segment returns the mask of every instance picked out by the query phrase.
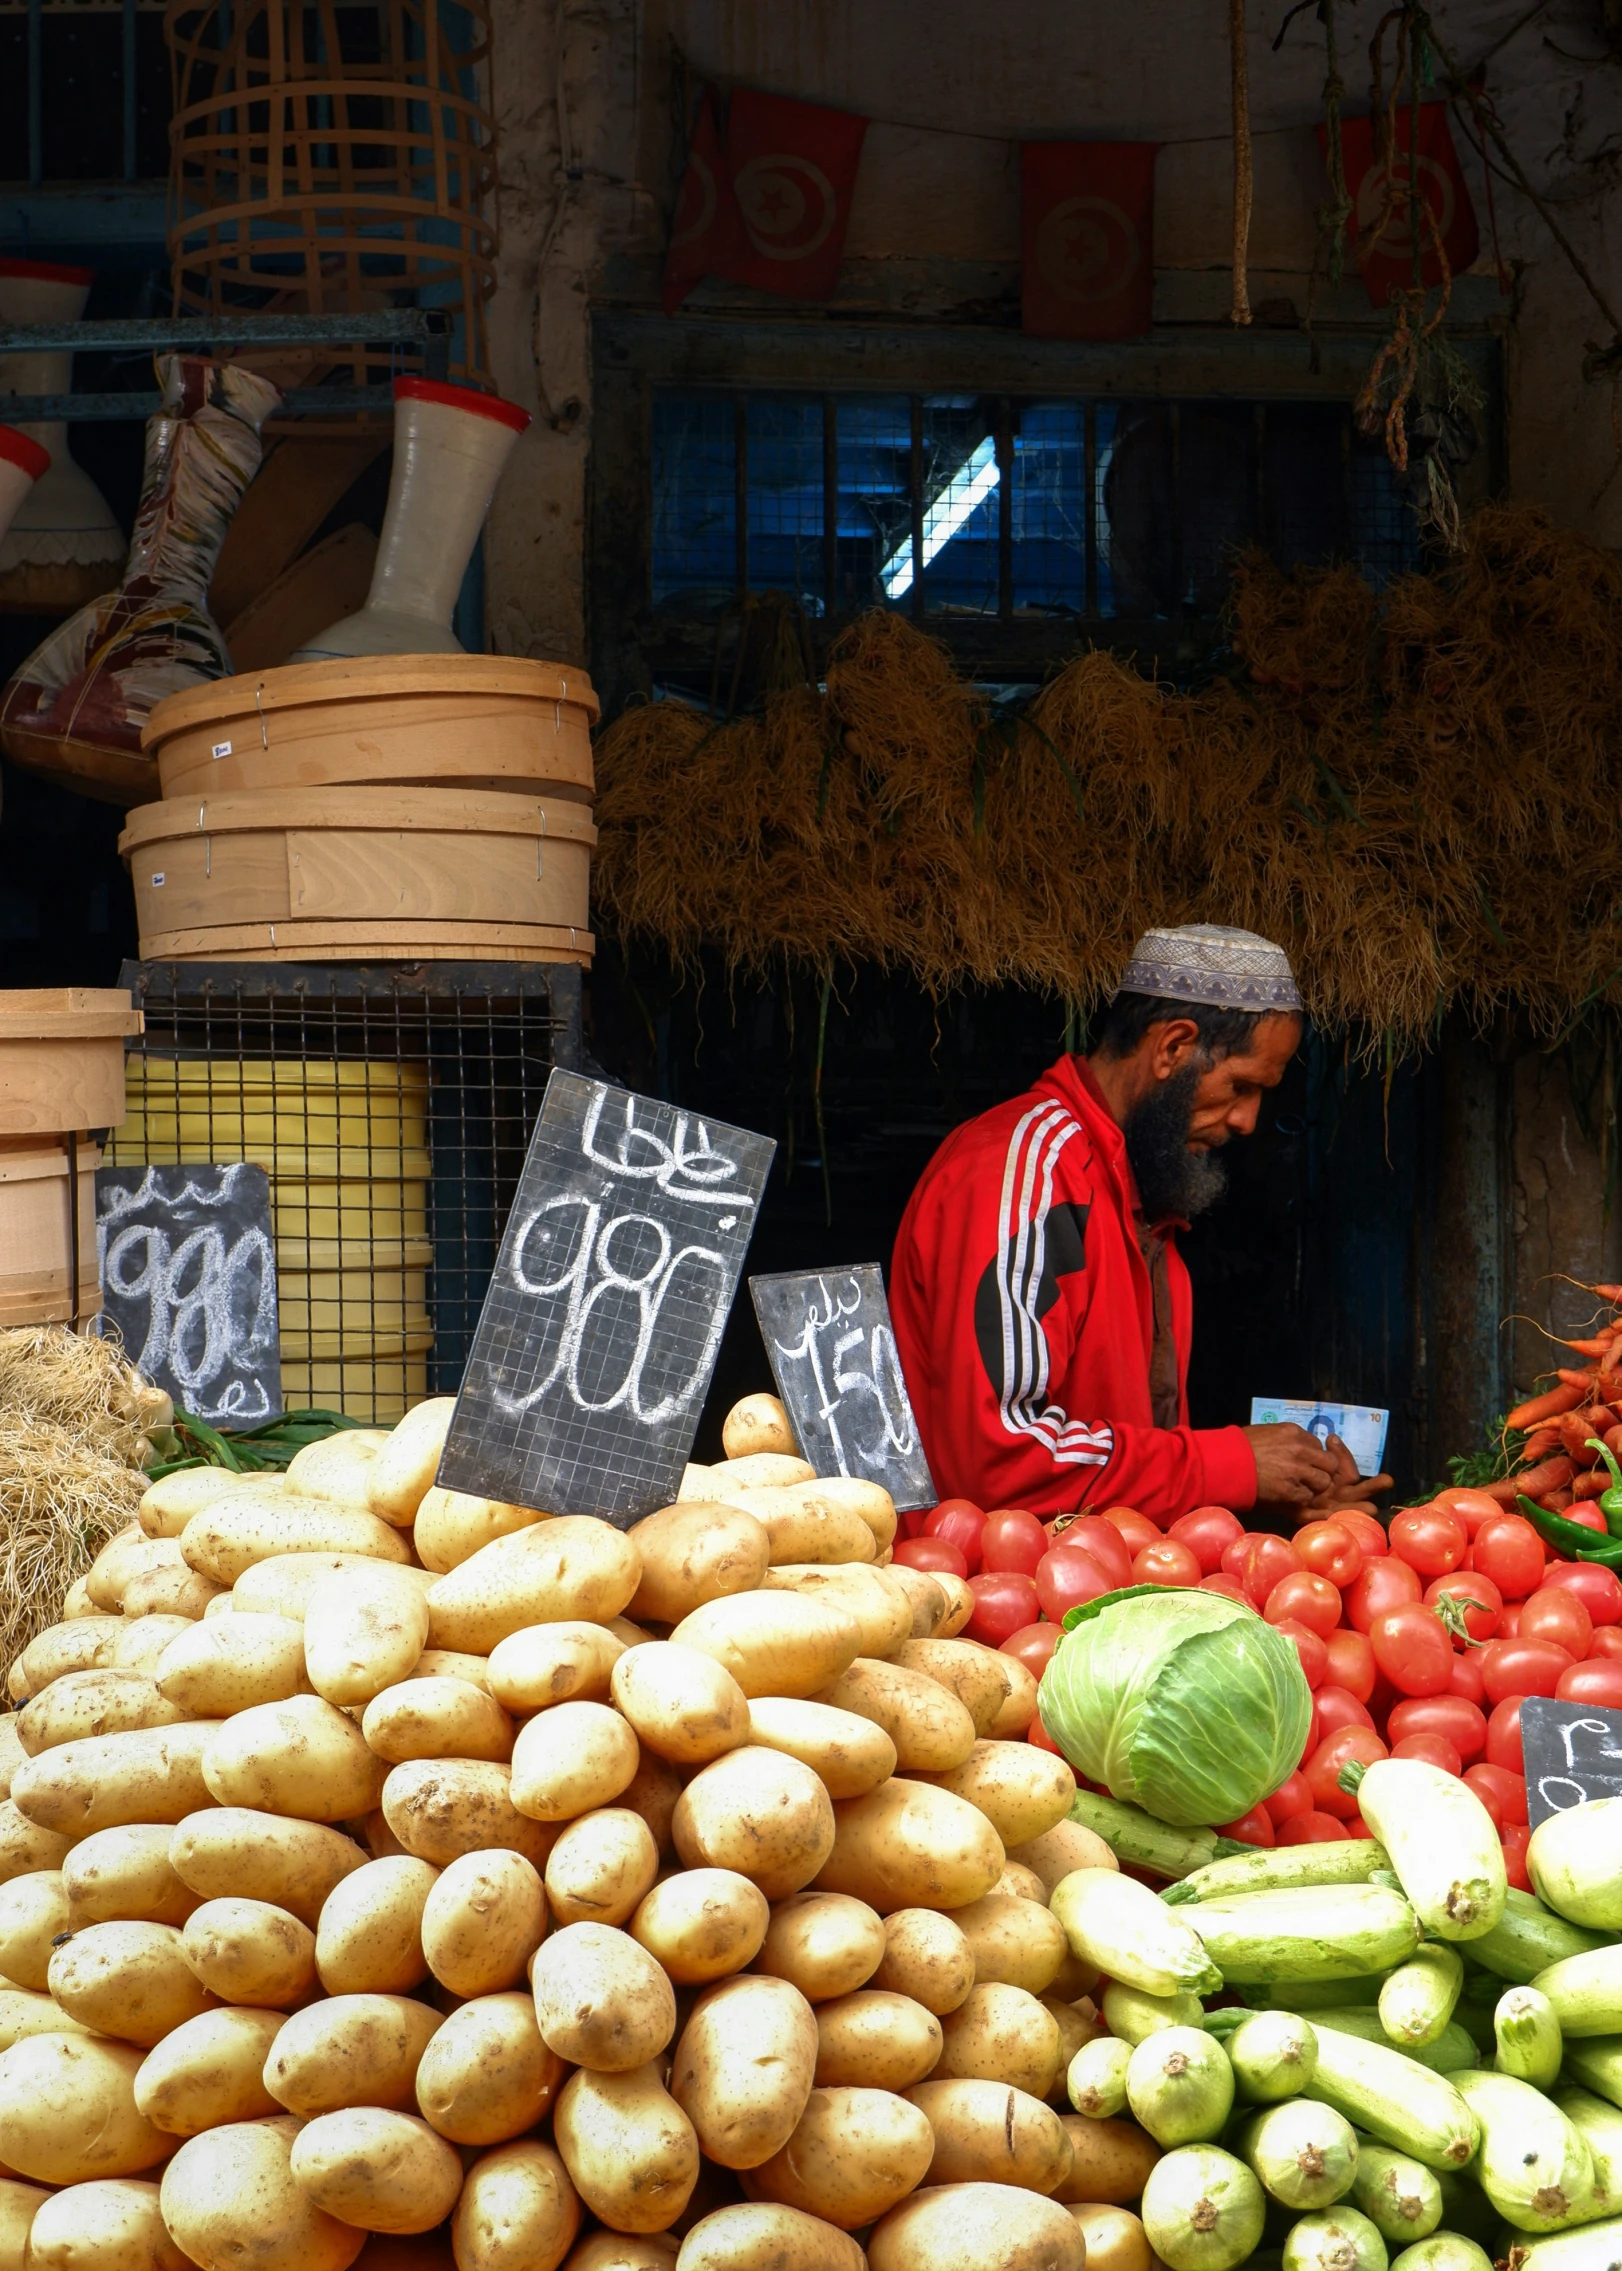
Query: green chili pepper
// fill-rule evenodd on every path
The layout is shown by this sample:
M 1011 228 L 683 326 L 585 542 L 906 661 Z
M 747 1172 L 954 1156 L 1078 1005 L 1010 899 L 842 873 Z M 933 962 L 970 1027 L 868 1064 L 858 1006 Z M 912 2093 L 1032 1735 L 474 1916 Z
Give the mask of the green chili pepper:
M 1590 1437 L 1585 1446 L 1597 1454 L 1611 1476 L 1611 1487 L 1604 1492 L 1598 1502 L 1609 1532 L 1614 1537 L 1622 1537 L 1622 1471 L 1614 1455 L 1602 1441 Z
M 1518 1503 L 1522 1513 L 1544 1539 L 1564 1554 L 1579 1561 L 1592 1562 L 1622 1572 L 1622 1537 L 1599 1542 L 1596 1533 L 1557 1514 L 1550 1513 L 1524 1494 L 1518 1494 Z

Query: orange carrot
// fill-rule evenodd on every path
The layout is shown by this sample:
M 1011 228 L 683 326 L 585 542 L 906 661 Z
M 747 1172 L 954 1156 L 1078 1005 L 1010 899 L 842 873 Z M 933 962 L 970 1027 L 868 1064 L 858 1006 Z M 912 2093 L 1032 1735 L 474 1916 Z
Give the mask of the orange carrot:
M 1536 1501 L 1546 1512 L 1555 1513 L 1564 1512 L 1573 1502 L 1573 1492 L 1568 1488 L 1558 1488 L 1547 1492 Z
M 1579 1355 L 1591 1359 L 1599 1359 L 1607 1356 L 1613 1345 L 1614 1335 L 1609 1332 L 1599 1336 L 1587 1339 L 1572 1339 L 1558 1342 Z
M 1573 1471 L 1572 1460 L 1562 1455 L 1485 1486 L 1486 1493 L 1507 1507 L 1513 1508 L 1520 1492 L 1538 1499 L 1541 1493 L 1560 1487 L 1568 1482 Z
M 1574 1386 L 1591 1384 L 1597 1380 L 1600 1368 L 1597 1362 L 1583 1368 L 1558 1368 L 1555 1376 L 1564 1384 Z
M 1509 1429 L 1521 1430 L 1572 1411 L 1585 1401 L 1594 1376 L 1589 1374 L 1578 1378 L 1564 1379 L 1561 1386 L 1525 1401 L 1508 1413 L 1505 1424 Z
M 1570 1487 L 1572 1500 L 1597 1500 L 1610 1485 L 1609 1473 L 1605 1468 L 1599 1467 L 1575 1476 Z

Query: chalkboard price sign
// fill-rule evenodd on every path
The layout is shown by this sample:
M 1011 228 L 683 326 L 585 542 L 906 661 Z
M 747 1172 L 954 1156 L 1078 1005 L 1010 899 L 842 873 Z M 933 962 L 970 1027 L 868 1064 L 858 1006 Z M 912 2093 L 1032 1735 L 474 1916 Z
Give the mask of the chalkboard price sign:
M 858 1477 L 885 1486 L 899 1511 L 934 1506 L 938 1497 L 906 1390 L 879 1264 L 869 1264 L 816 1273 L 781 1273 L 751 1277 L 750 1288 L 769 1361 L 801 1452 L 819 1473 Z
M 1531 1697 L 1522 1702 L 1520 1717 L 1529 1822 L 1533 1829 L 1551 1816 L 1593 1799 L 1622 1797 L 1622 1710 L 1551 1698 Z
M 444 1486 L 557 1514 L 598 1515 L 623 1527 L 676 1498 L 776 1146 L 766 1138 L 559 1068 L 552 1072 L 477 1329 L 438 1475 Z
M 187 1411 L 213 1425 L 252 1426 L 282 1410 L 276 1276 L 267 1174 L 261 1167 L 239 1163 L 101 1168 L 96 1171 L 97 1244 L 104 1319 L 116 1327 L 136 1369 Z

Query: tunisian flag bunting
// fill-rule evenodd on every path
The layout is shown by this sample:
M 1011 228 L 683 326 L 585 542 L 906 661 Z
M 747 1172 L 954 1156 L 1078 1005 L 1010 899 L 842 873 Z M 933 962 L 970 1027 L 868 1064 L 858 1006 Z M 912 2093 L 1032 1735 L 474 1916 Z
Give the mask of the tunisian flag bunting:
M 1347 224 L 1347 238 L 1353 247 L 1386 216 L 1378 235 L 1363 246 L 1358 263 L 1372 304 L 1384 307 L 1393 289 L 1408 289 L 1413 283 L 1408 154 L 1412 111 L 1400 105 L 1396 114 L 1394 163 L 1388 168 L 1375 163 L 1373 121 L 1367 118 L 1342 122 L 1341 132 L 1344 173 L 1354 211 Z M 1435 235 L 1421 212 L 1421 279 L 1428 288 L 1442 281 L 1435 239 L 1440 238 L 1451 273 L 1457 274 L 1473 265 L 1479 250 L 1478 225 L 1447 120 L 1445 104 L 1439 101 L 1420 105 L 1417 171 L 1419 195 L 1435 226 Z M 1323 127 L 1317 129 L 1320 150 L 1327 144 Z
M 735 90 L 723 110 L 715 89 L 702 90 L 666 263 L 663 295 L 666 312 L 674 311 L 703 276 L 714 275 L 799 300 L 828 299 L 836 286 L 867 120 L 863 117 L 750 90 Z
M 1148 333 L 1152 321 L 1154 173 L 1158 144 L 1123 142 L 1022 144 L 1022 328 L 1033 335 L 1071 338 L 1118 338 Z

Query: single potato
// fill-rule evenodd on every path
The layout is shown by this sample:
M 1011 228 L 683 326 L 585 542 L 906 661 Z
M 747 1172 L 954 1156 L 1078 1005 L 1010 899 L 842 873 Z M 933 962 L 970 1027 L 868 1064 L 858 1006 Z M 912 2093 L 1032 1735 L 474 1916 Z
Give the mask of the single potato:
M 512 1753 L 511 1800 L 520 1813 L 540 1822 L 561 1823 L 613 1802 L 633 1779 L 641 1756 L 637 1736 L 618 1711 L 605 1704 L 571 1701 L 539 1714 L 520 1729 Z
M 150 1673 L 109 1667 L 63 1676 L 17 1713 L 17 1736 L 23 1751 L 33 1758 L 64 1744 L 100 1736 L 177 1724 L 189 1715 L 160 1693 Z
M 25 2036 L 0 2055 L 0 2126 L 6 2165 L 20 2177 L 56 2187 L 102 2178 L 139 2175 L 162 2160 L 171 2148 L 169 2139 L 141 2114 L 134 2099 L 134 2082 L 144 2055 L 135 2045 L 78 2034 Z
M 179 1536 L 194 1515 L 234 1490 L 250 1486 L 256 1478 L 232 1474 L 216 1467 L 180 1470 L 148 1486 L 137 1508 L 137 1520 L 144 1534 L 154 1538 Z
M 415 2082 L 422 2057 L 442 2022 L 440 2014 L 422 2003 L 403 1997 L 368 1994 L 336 1997 L 312 2003 L 288 2017 L 272 2045 L 263 2070 L 264 2085 L 278 2104 L 305 2120 L 350 2106 L 412 2108 L 415 2103 Z
M 412 1528 L 413 1545 L 424 1567 L 437 1574 L 445 1574 L 497 1539 L 529 1527 L 545 1517 L 534 1510 L 434 1485 L 427 1491 L 418 1508 Z
M 451 1397 L 436 1397 L 413 1406 L 395 1426 L 368 1467 L 366 1501 L 372 1512 L 396 1527 L 409 1528 L 434 1480 L 444 1449 L 456 1400 Z
M 859 1628 L 859 1656 L 871 1659 L 886 1659 L 910 1637 L 913 1615 L 911 1600 L 905 1589 L 894 1581 L 888 1570 L 861 1560 L 830 1566 L 817 1563 L 787 1563 L 774 1566 L 762 1581 L 765 1592 L 787 1591 L 853 1616 Z
M 658 1851 L 651 1831 L 641 1815 L 623 1806 L 602 1809 L 580 1817 L 563 1828 L 546 1862 L 545 1881 L 548 1909 L 559 1923 L 597 1922 L 612 1925 L 626 1925 L 658 1875 Z
M 623 1611 L 637 1590 L 641 1566 L 635 1546 L 609 1523 L 589 1517 L 559 1517 L 496 1539 L 435 1582 L 429 1591 L 431 1645 L 489 1655 L 499 1641 L 529 1625 L 560 1620 L 602 1621 Z
M 972 1756 L 977 1739 L 972 1715 L 960 1699 L 928 1675 L 889 1663 L 859 1657 L 830 1689 L 826 1700 L 837 1708 L 869 1721 L 889 1735 L 897 1756 L 898 1770 L 906 1773 L 941 1772 L 960 1765 Z
M 71 1836 L 43 1828 L 31 1821 L 9 1800 L 0 1801 L 0 1886 L 22 1875 L 61 1869 L 69 1852 L 74 1849 L 75 1841 Z
M 368 1568 L 372 1557 L 354 1552 L 317 1552 L 298 1550 L 277 1553 L 251 1567 L 235 1581 L 230 1597 L 230 1613 L 276 1614 L 302 1624 L 309 1598 L 317 1586 L 333 1573 Z M 217 1603 L 204 1614 L 211 1616 L 221 1613 Z
M 1122 2207 L 1089 2203 L 1070 2206 L 1069 2212 L 1081 2230 L 1086 2244 L 1088 2271 L 1150 2271 L 1155 2260 L 1140 2219 Z
M 189 1717 L 225 1718 L 258 1705 L 279 1702 L 309 1690 L 302 1624 L 288 1618 L 235 1611 L 229 1615 L 192 1624 L 165 1649 L 152 1673 L 160 1693 Z
M 592 1922 L 565 1926 L 541 1944 L 531 1973 L 539 2031 L 549 2047 L 568 2063 L 604 2073 L 631 2072 L 660 2056 L 676 2030 L 675 1996 L 666 1974 L 642 1945 L 622 1931 Z
M 443 2022 L 423 2052 L 415 2080 L 417 2108 L 437 2133 L 456 2145 L 486 2147 L 513 2139 L 539 2124 L 551 2108 L 571 2068 L 541 2039 L 532 1993 L 510 1991 L 466 2001 Z
M 727 2168 L 758 2168 L 786 2143 L 804 2111 L 813 2083 L 817 2046 L 816 2018 L 804 1997 L 786 1981 L 738 1976 L 706 1991 L 697 2002 L 677 2044 L 670 2085 L 672 2094 L 692 2122 L 705 2155 Z
M 1088 2254 L 1079 2228 L 1064 2209 L 1035 2193 L 1021 2193 L 999 2183 L 966 2182 L 928 2187 L 891 2211 L 872 2232 L 868 2246 L 869 2271 L 979 2271 L 992 2262 L 1002 2271 L 1084 2271 Z
M 121 1615 L 98 1613 L 49 1626 L 27 1645 L 12 1672 L 20 1675 L 23 1700 L 39 1695 L 52 1681 L 69 1673 L 100 1667 L 109 1662 L 112 1648 L 128 1629 Z
M 101 2271 L 192 2271 L 188 2261 L 168 2234 L 161 2217 L 159 2183 L 146 2178 L 103 2179 L 72 2186 L 46 2200 L 32 2219 L 27 2248 L 28 2271 L 82 2271 L 91 2263 Z
M 1006 1848 L 1018 1848 L 1063 1823 L 1077 1794 L 1074 1774 L 1065 1760 L 1026 1741 L 978 1741 L 968 1759 L 955 1768 L 930 1774 L 933 1785 L 950 1791 L 974 1804 L 991 1822 Z
M 814 2088 L 795 2131 L 779 2151 L 749 2174 L 752 2194 L 816 2215 L 846 2231 L 872 2223 L 921 2184 L 937 2149 L 929 2120 L 919 2108 L 899 2095 L 869 2087 Z
M 97 1833 L 71 1848 L 60 1868 L 69 1906 L 70 1928 L 76 1932 L 96 1923 L 138 1919 L 165 1925 L 182 1925 L 199 1902 L 174 1872 L 168 1856 L 173 1831 L 164 1826 L 126 1825 Z
M 635 1525 L 629 1534 L 640 1556 L 642 1575 L 629 1612 L 637 1619 L 674 1626 L 708 1602 L 757 1590 L 770 1563 L 770 1538 L 763 1525 L 740 1509 L 700 1499 L 672 1504 Z
M 567 2258 L 563 2271 L 674 2271 L 679 2243 L 673 2234 L 626 2235 L 599 2229 L 581 2240 Z
M 681 2271 L 866 2271 L 867 2259 L 855 2240 L 822 2219 L 777 2203 L 761 2202 L 722 2207 L 689 2228 L 677 2260 Z M 921 2261 L 914 2271 L 926 2271 Z
M 203 1758 L 219 1730 L 219 1722 L 200 1721 L 187 1724 L 126 1732 L 66 1743 L 25 1763 L 13 1776 L 10 1802 L 38 1826 L 78 1838 L 99 1830 L 131 1823 L 149 1824 L 176 1823 L 211 1801 L 203 1770 Z
M 693 1611 L 673 1629 L 671 1640 L 709 1653 L 729 1671 L 747 1696 L 819 1696 L 858 1655 L 861 1628 L 845 1611 L 786 1592 L 716 1598 Z
M 217 2007 L 185 2022 L 150 2050 L 135 2079 L 134 2094 L 137 2108 L 154 2127 L 174 2136 L 190 2137 L 220 2124 L 277 2115 L 280 2108 L 262 2081 L 265 2064 L 286 2017 L 278 2010 Z
M 361 1725 L 365 1741 L 372 1752 L 392 1765 L 417 1759 L 454 1758 L 506 1762 L 512 1758 L 515 1728 L 506 1710 L 482 1687 L 462 1677 L 412 1674 L 397 1684 L 385 1688 L 367 1703 Z
M 187 1921 L 181 1936 L 186 1960 L 199 1981 L 226 2004 L 285 2010 L 304 1997 L 315 1984 L 315 1937 L 310 1928 L 290 1912 L 265 1902 L 232 1898 L 204 1902 Z
M 1015 1657 L 1008 1657 L 1010 1694 L 987 1730 L 988 1738 L 999 1741 L 1023 1743 L 1037 1714 L 1038 1682 L 1028 1667 Z
M 488 1693 L 492 1692 L 489 1681 L 489 1657 L 429 1647 L 424 1649 L 411 1676 L 415 1679 L 434 1677 L 450 1677 L 462 1679 Z
M 213 1997 L 189 1966 L 179 1930 L 170 1924 L 111 1920 L 76 1931 L 49 1958 L 48 1991 L 63 2011 L 100 2034 L 150 2048 L 178 2027 L 212 2007 Z
M 975 1985 L 975 1959 L 960 1926 L 949 1916 L 921 1906 L 892 1911 L 886 1918 L 886 1951 L 870 1982 L 874 1988 L 900 1993 L 939 2017 L 959 2008 Z
M 239 1712 L 216 1731 L 203 1759 L 203 1778 L 210 1793 L 221 1806 L 244 1807 L 326 1824 L 362 1816 L 380 1802 L 387 1763 L 374 1757 L 352 1717 L 317 1695 L 299 1695 Z
M 388 1429 L 350 1428 L 301 1447 L 284 1471 L 285 1487 L 294 1492 L 352 1506 L 366 1506 L 370 1470 L 377 1453 L 389 1438 Z
M 674 1853 L 673 1830 L 675 1810 L 684 1790 L 683 1781 L 671 1765 L 650 1753 L 643 1756 L 636 1775 L 619 1798 L 620 1808 L 637 1812 L 647 1825 L 661 1860 L 669 1860 Z
M 1064 1821 L 1007 1852 L 1009 1861 L 1030 1868 L 1044 1884 L 1049 1896 L 1063 1877 L 1081 1868 L 1118 1868 L 1118 1859 L 1104 1840 L 1078 1822 Z
M 933 2078 L 986 2079 L 1018 2088 L 1041 2100 L 1050 2094 L 1059 2076 L 1060 2037 L 1057 2022 L 1036 1997 L 1015 1986 L 978 1983 L 960 2007 L 943 2017 L 943 2050 Z
M 815 1773 L 833 1801 L 863 1796 L 897 1771 L 897 1749 L 886 1729 L 865 1716 L 818 1701 L 764 1696 L 748 1704 L 747 1742 L 794 1756 Z
M 553 2116 L 554 2141 L 582 2202 L 601 2221 L 622 2232 L 665 2231 L 685 2210 L 698 2179 L 701 2155 L 693 2125 L 663 2086 L 660 2064 L 653 2062 L 631 2072 L 603 2073 L 582 2069 L 569 2077 L 559 2094 Z
M 126 1620 L 126 1630 L 114 1640 L 108 1659 L 110 1668 L 146 1671 L 155 1675 L 157 1664 L 172 1641 L 193 1629 L 195 1620 L 182 1616 L 145 1613 Z M 193 1715 L 209 1717 L 223 1715 L 212 1712 L 201 1712 Z
M 697 1867 L 674 1874 L 648 1891 L 629 1921 L 629 1930 L 678 1986 L 707 1984 L 740 1971 L 757 1956 L 765 1939 L 772 1913 L 765 1896 L 753 1882 L 733 1870 Z
M 221 1586 L 231 1586 L 256 1564 L 283 1554 L 351 1554 L 365 1559 L 407 1564 L 411 1550 L 397 1531 L 372 1514 L 283 1491 L 268 1494 L 245 1488 L 194 1517 L 178 1540 L 186 1565 Z
M 425 2232 L 442 2223 L 456 2203 L 462 2185 L 463 2167 L 457 2152 L 417 2116 L 393 2110 L 360 2105 L 310 2119 L 293 2141 L 290 2166 L 296 2183 L 317 2207 L 362 2230 L 404 2234 Z
M 501 2145 L 477 2160 L 467 2175 L 451 2222 L 456 2271 L 557 2271 L 571 2247 L 580 2225 L 580 2199 L 554 2147 L 531 2138 Z
M 937 1638 L 926 1641 L 906 1641 L 897 1652 L 895 1661 L 906 1668 L 922 1672 L 956 1694 L 970 1711 L 978 1736 L 989 1736 L 991 1726 L 1014 1692 L 1014 1681 L 1008 1668 L 1015 1660 L 970 1641 Z
M 622 1654 L 612 1670 L 612 1701 L 634 1731 L 642 1746 L 682 1767 L 702 1766 L 750 1741 L 750 1704 L 731 1674 L 714 1658 L 698 1650 L 656 1641 Z
M 497 1643 L 489 1656 L 488 1691 L 509 1711 L 528 1714 L 571 1700 L 606 1701 L 615 1664 L 625 1651 L 625 1643 L 605 1626 L 579 1620 L 525 1627 Z
M 360 1993 L 406 1994 L 426 1977 L 429 1967 L 422 1940 L 422 1921 L 427 1899 L 439 1876 L 431 1864 L 402 1854 L 369 1861 L 335 1886 L 322 1905 L 316 1930 L 315 1963 L 321 1985 L 329 1996 Z
M 938 2063 L 944 2040 L 940 2019 L 921 2004 L 892 1991 L 864 1989 L 816 2005 L 818 2044 L 816 2079 L 818 2087 L 848 2086 L 902 2092 L 929 2077 Z
M 554 1827 L 528 1818 L 512 1803 L 510 1767 L 498 1762 L 445 1757 L 404 1762 L 389 1771 L 381 1797 L 383 1817 L 403 1851 L 442 1867 L 465 1853 L 495 1847 L 511 1848 L 542 1869 L 558 1834 Z
M 1072 2148 L 1072 2169 L 1054 2193 L 1064 2203 L 1122 2205 L 1139 2198 L 1152 2168 L 1161 2156 L 1160 2148 L 1136 2122 L 1126 2118 L 1093 2118 L 1067 2113 L 1061 2117 Z
M 229 1597 L 227 1588 L 181 1564 L 140 1570 L 123 1589 L 122 1612 L 127 1619 L 140 1620 L 159 1614 L 188 1621 L 201 1620 L 213 1600 Z
M 786 1898 L 775 1909 L 755 1968 L 764 1975 L 788 1980 L 813 2004 L 849 1994 L 869 1979 L 885 1952 L 885 1929 L 882 1919 L 864 1903 L 841 1894 L 801 1893 Z
M 976 1608 L 976 1597 L 966 1580 L 949 1573 L 936 1571 L 930 1573 L 942 1590 L 947 1600 L 947 1611 L 932 1637 L 943 1640 L 957 1637 L 972 1619 Z
M 160 2203 L 166 2228 L 197 2271 L 241 2271 L 244 2234 L 252 2234 L 252 2271 L 346 2271 L 365 2245 L 365 2233 L 322 2212 L 291 2175 L 291 2151 L 301 2125 L 285 2117 L 224 2125 L 184 2142 L 163 2173 Z
M 744 1397 L 730 1409 L 723 1424 L 722 1435 L 723 1450 L 729 1461 L 757 1453 L 799 1456 L 785 1408 L 776 1396 L 758 1392 Z
M 303 1625 L 306 1667 L 312 1688 L 330 1703 L 340 1707 L 365 1706 L 383 1690 L 409 1678 L 427 1642 L 429 1611 L 423 1590 L 406 1571 L 396 1574 L 390 1565 L 380 1562 L 374 1571 L 331 1576 L 312 1590 Z
M 1059 1976 L 1069 1951 L 1063 1928 L 1044 1903 L 994 1892 L 954 1912 L 953 1920 L 966 1937 L 975 1961 L 976 1984 L 998 1983 L 1019 1987 L 1040 1998 Z
M 1030 2094 L 990 2080 L 937 2078 L 916 2085 L 907 2096 L 925 2115 L 936 2139 L 928 2179 L 935 2184 L 994 2182 L 1052 2195 L 1070 2173 L 1072 2156 L 1068 2135 L 1058 2114 Z
M 528 1961 L 543 1939 L 547 1924 L 547 1902 L 539 1871 L 518 1853 L 494 1850 L 463 1855 L 448 1865 L 428 1892 L 421 1919 L 421 1946 L 434 1977 L 453 1995 L 469 1999 L 511 1988 L 524 1978 Z
M 71 1929 L 70 1910 L 62 1872 L 55 1870 L 19 1875 L 0 1888 L 0 1976 L 19 1987 L 42 1993 L 46 1988 L 54 1940 Z
M 834 1848 L 816 1881 L 819 1889 L 847 1892 L 886 1915 L 899 1908 L 924 1907 L 958 1908 L 982 1897 L 1002 1872 L 1005 1850 L 986 1818 L 964 1800 L 920 1782 L 894 1778 L 866 1796 L 836 1807 Z
M 183 1884 L 201 1900 L 236 1898 L 258 1900 L 283 1908 L 313 1928 L 333 1887 L 368 1861 L 366 1851 L 351 1838 L 327 1826 L 245 1808 L 223 1806 L 194 1813 L 178 1823 L 170 1843 L 170 1863 Z
M 732 1869 L 756 1883 L 769 1900 L 779 1900 L 804 1887 L 818 1874 L 834 1848 L 834 1811 L 823 1786 L 811 1770 L 786 1754 L 750 1745 L 727 1755 L 704 1769 L 687 1785 L 676 1807 L 672 1824 L 677 1851 L 687 1866 L 705 1865 Z
M 902 1564 L 892 1562 L 886 1565 L 890 1577 L 906 1592 L 913 1611 L 910 1638 L 927 1639 L 936 1635 L 948 1613 L 947 1596 L 935 1573 L 916 1570 Z
M 0 2178 L 0 2271 L 26 2271 L 26 2252 L 31 2227 L 40 2206 L 52 2196 L 47 2190 L 15 2180 Z
M 29 2036 L 54 2033 L 90 2034 L 94 2032 L 61 2011 L 49 1994 L 32 1992 L 13 1985 L 0 1989 L 0 2050 L 9 2049 L 13 2044 Z

